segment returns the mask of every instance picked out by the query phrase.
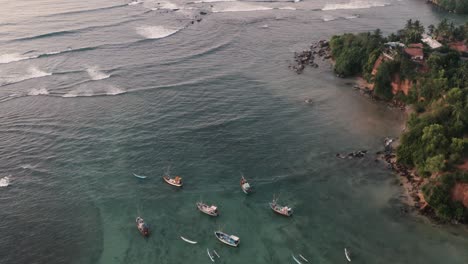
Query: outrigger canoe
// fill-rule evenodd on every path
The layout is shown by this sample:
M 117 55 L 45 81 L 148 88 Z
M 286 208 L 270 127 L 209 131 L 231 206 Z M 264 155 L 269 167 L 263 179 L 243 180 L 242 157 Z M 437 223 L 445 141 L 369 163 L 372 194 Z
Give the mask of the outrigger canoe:
M 242 176 L 240 181 L 240 185 L 242 190 L 245 194 L 248 194 L 252 192 L 252 188 L 245 178 Z
M 180 187 L 182 187 L 183 183 L 182 182 L 182 178 L 178 176 L 174 177 L 176 178 L 171 178 L 167 176 L 163 176 L 164 181 L 169 184 L 173 186 Z
M 201 202 L 197 202 L 196 204 L 198 209 L 202 212 L 211 216 L 218 216 L 219 213 L 216 206 L 212 205 L 210 206 L 206 204 Z
M 144 237 L 148 237 L 149 235 L 149 228 L 141 217 L 137 217 L 136 220 L 136 224 L 139 231 Z
M 288 216 L 288 217 L 292 215 L 293 213 L 293 212 L 292 208 L 288 207 L 289 206 L 284 206 L 278 205 L 276 200 L 274 199 L 273 201 L 269 203 L 271 209 L 275 212 L 281 215 Z
M 230 246 L 236 247 L 238 246 L 240 242 L 240 238 L 236 236 L 232 235 L 229 235 L 220 231 L 214 231 L 216 237 L 217 237 L 219 241 Z

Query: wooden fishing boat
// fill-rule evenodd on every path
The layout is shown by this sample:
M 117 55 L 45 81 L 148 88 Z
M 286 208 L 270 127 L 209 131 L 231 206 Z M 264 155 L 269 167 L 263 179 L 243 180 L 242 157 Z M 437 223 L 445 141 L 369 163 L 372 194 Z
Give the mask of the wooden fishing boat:
M 240 238 L 236 236 L 232 235 L 229 235 L 220 231 L 214 231 L 215 235 L 218 239 L 219 240 L 224 243 L 231 246 L 236 247 L 238 246 L 240 242 Z
M 245 178 L 242 176 L 240 181 L 240 185 L 242 190 L 245 194 L 248 194 L 252 192 L 252 188 Z
M 287 206 L 282 206 L 277 204 L 277 200 L 275 198 L 273 201 L 269 203 L 271 209 L 275 212 L 281 215 L 288 216 L 288 217 L 292 215 L 293 213 L 293 209 Z
M 167 176 L 163 176 L 164 181 L 169 184 L 173 186 L 180 187 L 182 187 L 183 183 L 182 182 L 182 178 L 178 176 L 177 176 L 173 178 L 171 178 Z
M 139 231 L 144 237 L 148 237 L 149 235 L 149 228 L 141 217 L 137 217 L 136 220 L 136 224 Z
M 197 202 L 196 204 L 198 209 L 202 212 L 211 216 L 218 216 L 219 213 L 216 206 L 212 205 L 210 206 L 206 204 L 201 202 Z
M 186 242 L 192 244 L 197 244 L 198 242 L 197 241 L 193 241 L 186 238 L 182 236 L 180 236 L 181 239 Z

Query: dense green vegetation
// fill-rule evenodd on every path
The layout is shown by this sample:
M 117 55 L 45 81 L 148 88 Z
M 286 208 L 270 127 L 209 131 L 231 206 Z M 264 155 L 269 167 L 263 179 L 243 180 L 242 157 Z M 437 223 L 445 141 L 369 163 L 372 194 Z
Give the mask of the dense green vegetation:
M 409 20 L 403 29 L 387 37 L 382 37 L 379 30 L 373 33 L 349 34 L 333 37 L 330 44 L 335 62 L 335 72 L 343 76 L 352 76 L 361 75 L 368 81 L 374 83 L 374 95 L 387 100 L 394 98 L 414 106 L 415 113 L 411 114 L 407 126 L 407 131 L 401 136 L 401 143 L 397 150 L 398 162 L 416 170 L 420 176 L 442 175 L 433 179 L 424 189 L 424 194 L 427 201 L 441 219 L 454 219 L 468 221 L 467 209 L 451 200 L 451 191 L 456 181 L 468 181 L 468 175 L 456 173 L 458 164 L 466 160 L 468 156 L 468 59 L 462 59 L 462 54 L 449 48 L 447 44 L 454 41 L 468 41 L 468 23 L 458 27 L 444 19 L 438 26 L 428 26 L 428 33 L 442 42 L 444 46 L 435 51 L 425 45 L 424 49 L 425 62 L 414 62 L 403 51 L 401 44 L 420 43 L 424 28 L 419 21 Z M 407 95 L 400 93 L 395 96 L 392 92 L 391 83 L 396 79 L 412 80 L 413 86 Z M 374 64 L 383 53 L 393 58 L 383 60 L 375 74 L 371 74 Z
M 432 0 L 432 2 L 445 9 L 449 11 L 466 14 L 468 13 L 468 0 Z
M 468 173 L 456 172 L 457 173 L 447 174 L 441 177 L 437 180 L 430 182 L 423 187 L 423 193 L 426 198 L 428 202 L 434 210 L 438 217 L 446 221 L 452 220 L 462 221 L 466 221 L 468 218 L 468 209 L 464 207 L 462 203 L 458 201 L 453 201 L 450 194 L 451 194 L 456 182 L 468 183 Z

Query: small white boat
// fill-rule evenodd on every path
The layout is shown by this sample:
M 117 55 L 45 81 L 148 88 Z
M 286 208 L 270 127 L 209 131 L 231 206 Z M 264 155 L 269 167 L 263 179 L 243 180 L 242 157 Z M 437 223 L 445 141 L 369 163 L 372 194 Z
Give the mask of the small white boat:
M 214 259 L 210 252 L 208 248 L 207 249 L 207 253 L 212 262 L 214 262 Z
M 181 239 L 186 242 L 192 244 L 197 244 L 198 242 L 197 241 L 193 241 L 186 238 L 182 236 L 180 236 Z
M 0 187 L 6 187 L 10 185 L 10 180 L 9 176 L 7 176 L 0 179 Z
M 198 209 L 202 212 L 211 216 L 218 216 L 219 214 L 219 213 L 216 206 L 212 205 L 210 206 L 206 204 L 201 202 L 197 202 L 196 204 Z
M 138 175 L 134 173 L 133 174 L 134 176 L 141 179 L 146 179 L 147 177 L 148 176 Z
M 347 249 L 348 248 L 344 248 L 344 252 L 347 260 L 350 262 L 351 262 L 350 253 Z
M 242 176 L 240 181 L 240 185 L 242 190 L 245 194 L 248 194 L 252 192 L 252 188 L 245 178 Z
M 178 176 L 177 176 L 173 178 L 171 178 L 167 176 L 163 176 L 164 181 L 169 184 L 173 186 L 180 187 L 182 187 L 183 183 L 182 182 L 182 178 Z
M 214 231 L 215 235 L 218 239 L 220 241 L 225 244 L 235 247 L 237 247 L 238 246 L 240 242 L 240 238 L 236 236 L 232 235 L 229 235 L 220 231 Z

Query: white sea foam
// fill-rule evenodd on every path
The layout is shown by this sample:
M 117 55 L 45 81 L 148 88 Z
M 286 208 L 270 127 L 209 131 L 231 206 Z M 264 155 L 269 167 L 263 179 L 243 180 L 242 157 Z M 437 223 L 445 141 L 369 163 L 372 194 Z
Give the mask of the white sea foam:
M 157 7 L 156 8 L 152 8 L 152 10 L 179 10 L 180 8 L 179 6 L 175 4 L 176 3 L 162 1 L 157 3 Z
M 258 11 L 271 10 L 274 8 L 269 7 L 251 4 L 251 3 L 236 2 L 233 4 L 221 7 L 215 7 L 213 8 L 213 12 L 217 13 L 224 12 L 241 12 Z
M 7 76 L 0 78 L 0 86 L 11 84 L 19 82 L 30 79 L 43 77 L 52 75 L 52 73 L 45 72 L 40 70 L 36 67 L 30 67 L 27 74 L 21 75 Z
M 283 10 L 296 10 L 298 9 L 293 7 L 287 6 L 283 7 L 279 7 L 278 9 Z
M 323 21 L 326 22 L 333 21 L 339 18 L 329 15 L 324 15 L 322 18 Z
M 325 11 L 328 10 L 351 9 L 362 9 L 374 7 L 381 7 L 389 5 L 388 3 L 383 2 L 379 1 L 365 0 L 349 0 L 351 1 L 347 3 L 335 4 L 327 4 L 321 9 Z
M 43 95 L 48 95 L 49 93 L 49 91 L 45 88 L 35 88 L 31 89 L 28 93 L 28 95 L 32 96 Z
M 269 28 L 269 25 L 267 24 L 263 24 L 265 25 L 260 26 L 260 28 L 265 28 L 263 29 Z
M 157 39 L 166 37 L 171 35 L 174 34 L 180 30 L 180 29 L 169 28 L 161 26 L 141 26 L 136 29 L 137 33 L 146 38 L 151 39 Z
M 125 93 L 126 91 L 120 88 L 112 86 L 113 87 L 109 87 L 106 92 L 106 95 L 117 95 Z
M 134 1 L 133 1 L 127 4 L 129 5 L 129 6 L 141 4 L 144 2 L 140 0 L 136 0 Z
M 346 16 L 343 18 L 348 19 L 353 19 L 361 17 L 358 15 L 348 15 L 350 16 Z
M 10 180 L 9 176 L 7 176 L 0 179 L 0 187 L 6 187 L 10 185 Z
M 0 55 L 0 64 L 5 64 L 18 61 L 30 59 L 35 58 L 37 58 L 37 56 L 25 56 L 18 53 L 14 53 L 10 54 L 6 54 Z
M 92 80 L 100 80 L 108 78 L 112 75 L 104 73 L 101 71 L 100 71 L 98 67 L 92 67 L 87 69 L 87 72 Z
M 235 2 L 239 0 L 196 0 L 198 1 L 189 2 L 192 3 L 209 3 L 224 2 Z

